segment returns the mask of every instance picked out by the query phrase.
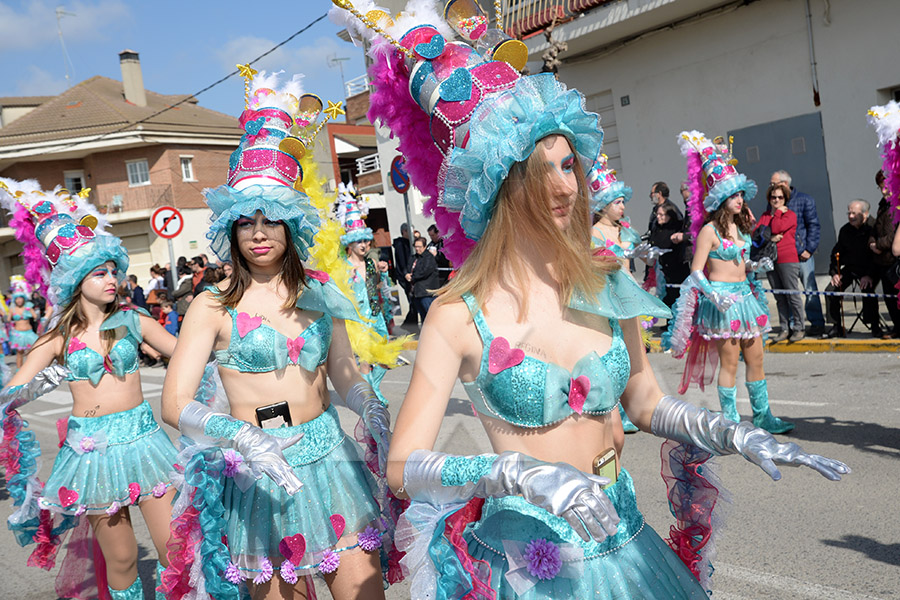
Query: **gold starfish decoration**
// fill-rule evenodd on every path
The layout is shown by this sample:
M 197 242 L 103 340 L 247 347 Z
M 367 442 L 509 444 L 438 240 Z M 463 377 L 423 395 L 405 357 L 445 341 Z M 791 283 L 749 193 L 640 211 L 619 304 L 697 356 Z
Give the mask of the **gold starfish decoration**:
M 258 73 L 255 69 L 254 69 L 248 64 L 239 64 L 235 66 L 238 70 L 240 76 L 247 79 L 250 79 Z
M 332 119 L 336 119 L 340 115 L 344 115 L 346 114 L 342 107 L 342 100 L 335 103 L 329 100 L 328 102 L 328 107 L 323 111 L 328 117 Z

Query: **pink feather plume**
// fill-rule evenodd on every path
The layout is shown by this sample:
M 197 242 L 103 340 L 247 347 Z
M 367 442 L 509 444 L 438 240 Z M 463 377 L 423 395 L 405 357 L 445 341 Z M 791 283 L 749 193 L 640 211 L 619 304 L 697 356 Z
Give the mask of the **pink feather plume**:
M 900 225 L 900 142 L 895 140 L 885 144 L 883 155 L 884 160 L 883 165 L 883 172 L 885 176 L 889 191 L 889 195 L 888 199 L 890 206 L 894 226 Z
M 14 231 L 15 238 L 24 246 L 22 255 L 25 268 L 24 278 L 31 284 L 38 287 L 44 297 L 47 293 L 47 282 L 51 267 L 46 258 L 44 248 L 35 235 L 35 228 L 29 210 L 18 204 L 17 208 L 9 223 Z
M 690 213 L 691 223 L 691 235 L 695 246 L 699 234 L 704 224 L 705 216 L 705 210 L 703 204 L 704 194 L 705 196 L 704 176 L 702 166 L 702 160 L 700 154 L 695 151 L 691 151 L 687 157 L 687 171 L 690 196 L 687 201 L 688 209 Z

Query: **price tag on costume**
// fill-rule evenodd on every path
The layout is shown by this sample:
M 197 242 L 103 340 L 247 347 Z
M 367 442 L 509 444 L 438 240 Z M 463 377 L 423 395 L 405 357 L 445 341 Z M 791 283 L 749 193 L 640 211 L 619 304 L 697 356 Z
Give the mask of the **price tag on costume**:
M 390 175 L 391 183 L 396 192 L 401 193 L 405 193 L 409 190 L 410 184 L 410 180 L 405 168 L 405 159 L 401 156 L 396 156 L 392 161 L 390 171 Z
M 174 207 L 163 206 L 155 210 L 151 217 L 151 227 L 156 234 L 161 237 L 167 239 L 171 239 L 180 234 L 184 226 L 184 216 Z

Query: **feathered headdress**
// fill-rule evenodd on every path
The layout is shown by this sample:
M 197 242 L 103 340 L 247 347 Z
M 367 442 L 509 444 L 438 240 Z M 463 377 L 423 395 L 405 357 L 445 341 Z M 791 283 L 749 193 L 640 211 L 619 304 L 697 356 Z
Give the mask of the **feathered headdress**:
M 587 171 L 599 154 L 602 138 L 598 115 L 586 112 L 581 94 L 562 85 L 549 73 L 523 77 L 519 71 L 527 58 L 527 48 L 501 31 L 488 29 L 476 2 L 447 2 L 442 13 L 436 11 L 432 0 L 413 0 L 400 15 L 394 18 L 368 0 L 353 3 L 348 0 L 336 0 L 330 15 L 355 35 L 372 40 L 370 54 L 374 63 L 369 73 L 375 89 L 370 96 L 369 120 L 382 122 L 399 138 L 399 149 L 413 184 L 426 196 L 425 212 L 433 215 L 444 238 L 443 252 L 455 265 L 460 266 L 487 228 L 500 187 L 514 164 L 528 159 L 538 140 L 554 133 L 567 136 Z
M 599 212 L 616 199 L 621 198 L 627 203 L 633 195 L 633 190 L 617 179 L 615 170 L 608 167 L 608 158 L 605 154 L 601 154 L 588 173 L 587 178 L 588 186 L 592 199 L 591 208 L 593 212 Z
M 35 180 L 17 181 L 0 177 L 0 203 L 13 216 L 9 224 L 14 230 L 16 239 L 24 245 L 23 260 L 25 267 L 25 279 L 45 293 L 52 304 L 65 306 L 88 272 L 104 262 L 111 261 L 117 265 L 120 281 L 124 279 L 128 266 L 128 256 L 119 238 L 105 233 L 108 222 L 87 199 L 89 188 L 75 195 L 58 186 L 51 192 L 44 192 Z
M 364 219 L 368 212 L 368 205 L 356 196 L 352 183 L 346 185 L 342 182 L 338 185 L 337 206 L 336 212 L 338 220 L 343 226 L 345 234 L 341 236 L 341 244 L 346 246 L 352 243 L 374 239 L 372 230 L 365 225 Z
M 891 207 L 892 221 L 895 226 L 900 224 L 900 104 L 893 100 L 884 106 L 873 106 L 868 112 L 868 121 L 875 128 L 879 145 L 882 149 L 883 164 L 882 168 L 888 188 L 889 195 L 888 199 Z

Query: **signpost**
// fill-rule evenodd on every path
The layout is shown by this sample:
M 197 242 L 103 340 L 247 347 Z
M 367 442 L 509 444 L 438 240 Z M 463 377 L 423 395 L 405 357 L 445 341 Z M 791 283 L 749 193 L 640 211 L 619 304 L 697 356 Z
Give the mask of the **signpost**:
M 405 161 L 403 157 L 399 155 L 392 160 L 390 171 L 390 178 L 392 186 L 396 192 L 403 194 L 406 219 L 408 230 L 408 235 L 410 246 L 410 251 L 414 252 L 414 239 L 408 195 L 408 191 L 410 187 L 410 179 L 405 169 Z
M 174 292 L 176 285 L 176 277 L 175 268 L 176 262 L 172 239 L 182 232 L 184 225 L 184 217 L 175 207 L 164 206 L 156 209 L 151 217 L 151 229 L 159 236 L 167 239 L 168 249 L 170 261 L 170 267 L 169 271 L 171 280 L 171 285 L 170 289 Z

